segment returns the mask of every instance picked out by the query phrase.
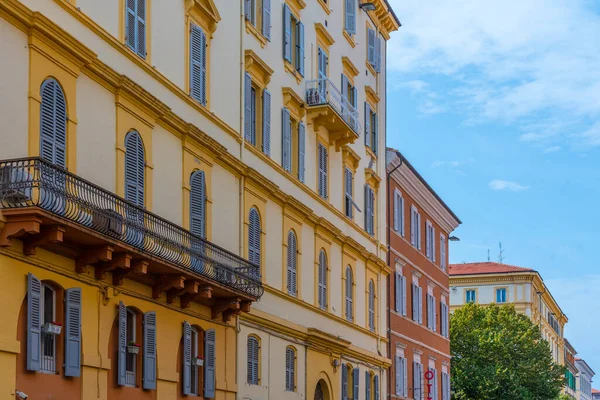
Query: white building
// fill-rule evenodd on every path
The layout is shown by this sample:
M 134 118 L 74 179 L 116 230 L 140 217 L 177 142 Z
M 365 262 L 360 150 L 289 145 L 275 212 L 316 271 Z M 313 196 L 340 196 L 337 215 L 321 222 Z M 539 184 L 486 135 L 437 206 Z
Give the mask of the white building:
M 577 400 L 593 400 L 592 393 L 592 379 L 595 374 L 588 364 L 584 360 L 580 358 L 576 358 L 575 362 L 579 372 L 577 376 Z

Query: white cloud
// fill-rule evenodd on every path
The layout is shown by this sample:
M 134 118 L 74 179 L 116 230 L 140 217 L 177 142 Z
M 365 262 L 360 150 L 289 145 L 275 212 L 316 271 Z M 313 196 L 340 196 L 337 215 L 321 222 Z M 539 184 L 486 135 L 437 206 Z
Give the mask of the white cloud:
M 518 192 L 523 191 L 529 189 L 529 186 L 525 186 L 520 184 L 516 182 L 503 180 L 493 180 L 489 182 L 489 186 L 492 190 L 503 191 L 509 191 Z
M 578 135 L 582 141 L 583 146 L 591 146 L 593 147 L 600 146 L 600 121 L 593 126 L 589 129 L 582 133 L 583 134 Z
M 517 0 L 495 1 L 463 0 L 390 0 L 403 25 L 388 44 L 388 66 L 392 82 L 396 73 L 424 94 L 425 99 L 431 102 L 429 93 L 438 91 L 444 102 L 436 108 L 449 108 L 449 103 L 455 103 L 469 122 L 492 120 L 525 125 L 534 121 L 553 125 L 552 115 L 561 114 L 563 129 L 554 133 L 526 128 L 520 139 L 527 142 L 545 141 L 546 148 L 565 138 L 576 129 L 575 124 L 600 116 L 600 69 L 589 66 L 600 65 L 600 41 L 589 39 L 600 37 L 600 15 L 590 8 L 593 3 L 586 0 Z M 441 89 L 433 84 L 425 84 L 440 76 L 449 77 L 459 89 Z M 600 133 L 585 132 L 582 143 L 591 146 L 600 145 Z
M 432 163 L 432 167 L 436 168 L 446 166 L 453 167 L 457 167 L 463 165 L 464 163 L 460 161 L 446 161 L 436 160 L 436 161 Z
M 551 146 L 553 147 L 549 147 L 544 150 L 544 153 L 552 153 L 557 152 L 561 150 L 561 147 L 559 146 Z

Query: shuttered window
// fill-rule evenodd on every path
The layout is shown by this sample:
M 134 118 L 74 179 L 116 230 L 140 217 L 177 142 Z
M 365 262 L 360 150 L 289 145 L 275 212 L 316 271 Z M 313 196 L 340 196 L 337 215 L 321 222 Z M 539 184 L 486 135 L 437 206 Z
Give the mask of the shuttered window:
M 128 47 L 142 58 L 146 58 L 146 0 L 126 0 L 125 41 Z
M 435 229 L 430 221 L 427 221 L 426 226 L 426 255 L 431 261 L 435 262 Z
M 125 199 L 140 207 L 144 207 L 145 164 L 145 160 L 144 149 L 141 137 L 136 131 L 130 131 L 125 138 Z
M 368 43 L 367 50 L 367 59 L 369 63 L 373 68 L 377 72 L 381 72 L 381 60 L 382 40 L 379 36 L 375 30 L 369 28 L 367 35 L 368 35 L 367 42 Z
M 345 29 L 348 34 L 352 35 L 356 33 L 356 0 L 345 0 Z
M 300 75 L 304 76 L 304 27 L 303 23 L 300 21 L 296 21 L 296 48 L 295 67 Z
M 372 122 L 371 113 L 371 108 L 369 103 L 365 102 L 364 105 L 364 134 L 365 146 L 370 147 L 371 147 L 371 120 Z
M 255 385 L 259 385 L 259 350 L 260 346 L 259 341 L 256 337 L 249 335 L 247 345 L 247 376 L 248 384 Z
M 289 295 L 297 296 L 297 241 L 295 233 L 289 230 L 287 240 L 287 290 Z
M 393 205 L 394 219 L 393 217 L 394 230 L 401 235 L 404 236 L 404 200 L 402 195 L 400 191 L 396 190 L 394 192 L 394 201 Z
M 427 324 L 428 328 L 434 331 L 436 330 L 436 312 L 435 299 L 433 295 L 427 294 Z
M 440 303 L 441 325 L 441 332 L 440 330 L 441 335 L 447 338 L 449 337 L 449 309 L 447 304 L 443 302 Z
M 305 131 L 306 131 L 304 123 L 301 120 L 298 125 L 298 179 L 303 183 L 305 179 L 305 140 L 306 142 L 305 135 L 306 137 Z
M 42 159 L 61 167 L 66 168 L 67 113 L 65 96 L 58 82 L 53 77 L 45 80 L 42 84 L 40 92 L 41 96 L 40 115 L 40 155 Z
M 292 391 L 292 392 L 296 390 L 295 380 L 296 380 L 295 372 L 296 368 L 296 354 L 295 350 L 291 347 L 287 347 L 285 357 L 285 390 L 288 391 Z
M 442 400 L 451 400 L 450 393 L 450 375 L 444 372 L 442 372 Z
M 244 76 L 244 131 L 245 139 L 249 142 L 254 145 L 256 144 L 255 139 L 254 120 L 255 122 L 255 94 L 252 86 L 252 82 L 250 74 L 247 71 Z
M 40 371 L 41 367 L 42 349 L 41 351 L 42 343 L 42 285 L 40 280 L 36 278 L 33 274 L 29 273 L 28 278 L 27 307 L 27 370 L 32 371 Z
M 443 271 L 447 270 L 446 269 L 447 264 L 446 249 L 447 245 L 446 238 L 442 233 L 440 236 L 440 266 Z
M 375 330 L 375 288 L 373 280 L 370 280 L 368 288 L 368 321 L 369 329 L 374 332 Z
M 320 309 L 327 309 L 327 257 L 325 252 L 322 248 L 319 254 L 318 277 L 318 301 Z
M 413 205 L 411 208 L 411 244 L 416 247 L 420 250 L 421 248 L 421 218 L 419 213 Z
M 369 371 L 365 371 L 365 399 L 368 400 L 372 400 L 371 391 L 371 375 Z
M 292 159 L 291 155 L 292 143 L 291 132 L 292 130 L 290 112 L 285 106 L 282 110 L 282 166 L 287 172 L 291 172 L 292 163 L 291 160 Z
M 407 359 L 403 357 L 397 356 L 395 358 L 395 393 L 397 396 L 406 397 L 408 394 L 408 382 L 407 378 L 408 376 L 407 363 Z
M 327 199 L 328 197 L 328 155 L 327 148 L 319 142 L 318 149 L 318 176 L 319 194 L 322 198 Z
M 192 234 L 205 238 L 206 236 L 206 187 L 204 171 L 197 170 L 190 176 L 190 230 Z
M 423 375 L 422 373 L 423 369 L 422 364 L 413 361 L 413 395 L 415 399 L 421 399 L 425 397 L 425 392 L 423 382 L 422 383 Z
M 271 93 L 267 89 L 263 89 L 263 108 L 262 131 L 263 129 L 262 147 L 263 153 L 268 156 L 270 156 L 270 147 L 271 125 Z
M 346 281 L 345 284 L 345 316 L 348 321 L 353 321 L 353 275 L 351 267 L 347 266 L 345 274 Z
M 353 377 L 352 381 L 353 385 L 353 395 L 352 399 L 354 400 L 358 400 L 359 398 L 359 377 L 360 373 L 359 368 L 354 368 L 353 373 Z
M 284 6 L 283 17 L 283 58 L 291 63 L 292 61 L 292 34 L 291 13 L 290 9 L 288 5 L 284 3 L 283 8 Z
M 346 167 L 344 171 L 344 175 L 345 197 L 345 215 L 352 219 L 353 217 L 353 174 L 351 170 Z
M 200 27 L 194 24 L 190 24 L 190 80 L 190 96 L 203 105 L 206 106 L 207 94 L 207 70 L 206 65 L 207 53 L 207 42 L 206 35 Z
M 211 399 L 215 398 L 215 384 L 216 376 L 215 372 L 216 368 L 216 333 L 214 329 L 205 330 L 204 353 L 205 357 L 204 368 L 204 398 Z
M 190 324 L 186 321 L 184 321 L 183 326 L 183 337 L 182 380 L 182 384 L 183 394 L 188 395 L 197 394 L 197 391 L 193 391 L 192 386 L 192 366 L 195 361 L 193 358 L 192 331 Z
M 81 312 L 82 308 L 81 301 L 81 288 L 70 288 L 65 291 L 65 376 L 79 377 L 81 373 Z
M 249 261 L 259 266 L 260 266 L 261 260 L 260 254 L 261 248 L 261 226 L 259 214 L 255 207 L 250 209 L 249 216 L 248 241 L 248 245 Z
M 365 231 L 369 234 L 373 236 L 375 232 L 374 228 L 375 226 L 375 198 L 373 189 L 369 185 L 365 185 Z
M 270 42 L 271 36 L 271 0 L 262 0 L 262 33 Z
M 348 387 L 349 373 L 350 369 L 347 365 L 342 363 L 341 367 L 342 373 L 342 386 L 341 390 L 342 394 L 342 400 L 348 400 Z
M 144 313 L 143 320 L 143 335 L 144 341 L 143 346 L 144 350 L 143 359 L 143 377 L 142 381 L 144 389 L 156 389 L 156 356 L 157 358 L 156 349 L 156 313 L 152 311 Z

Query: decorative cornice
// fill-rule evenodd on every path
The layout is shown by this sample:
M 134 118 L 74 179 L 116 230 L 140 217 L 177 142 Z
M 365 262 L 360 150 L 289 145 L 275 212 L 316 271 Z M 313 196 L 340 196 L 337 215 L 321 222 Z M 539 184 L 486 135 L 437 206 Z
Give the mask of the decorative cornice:
M 274 71 L 271 67 L 258 56 L 254 51 L 250 49 L 245 49 L 245 70 L 250 74 L 252 78 L 261 88 L 265 88 L 268 84 Z
M 283 102 L 284 106 L 288 108 L 293 117 L 298 120 L 301 120 L 304 116 L 306 112 L 306 104 L 303 98 L 299 95 L 296 92 L 293 88 L 289 87 L 282 87 Z
M 345 163 L 351 167 L 355 172 L 357 168 L 358 168 L 361 157 L 348 145 L 346 145 L 342 147 L 342 158 Z
M 367 101 L 371 103 L 372 105 L 376 105 L 380 102 L 380 98 L 377 93 L 370 85 L 366 85 L 365 87 L 365 91 L 367 99 Z
M 360 71 L 359 70 L 354 64 L 348 56 L 343 56 L 342 58 L 343 68 L 345 73 L 349 78 L 353 78 L 357 76 L 358 75 Z
M 392 11 L 388 5 L 387 1 L 383 0 L 372 0 L 375 6 L 375 10 L 371 11 L 367 11 L 369 15 L 375 22 L 381 33 L 387 41 L 390 37 L 390 33 L 399 29 L 400 25 Z M 368 0 L 364 0 L 362 2 L 364 3 Z
M 318 21 L 315 25 L 317 39 L 322 41 L 324 45 L 328 47 L 334 44 L 335 42 L 334 38 L 331 35 L 323 24 L 319 22 Z

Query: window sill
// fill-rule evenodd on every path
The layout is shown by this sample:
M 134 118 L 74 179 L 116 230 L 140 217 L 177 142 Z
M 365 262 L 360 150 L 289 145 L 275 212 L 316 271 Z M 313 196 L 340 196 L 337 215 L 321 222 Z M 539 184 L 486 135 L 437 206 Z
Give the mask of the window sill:
M 355 48 L 356 44 L 356 43 L 354 40 L 354 35 L 350 35 L 344 28 L 343 33 L 343 34 L 346 40 L 348 41 L 352 48 Z
M 377 76 L 377 73 L 374 68 L 369 62 L 370 61 L 366 61 L 366 66 L 369 71 L 370 71 L 373 76 Z
M 375 160 L 377 160 L 378 157 L 372 150 L 369 146 L 365 145 L 365 150 L 368 156 L 369 156 Z
M 249 20 L 245 20 L 246 30 L 246 32 L 253 35 L 259 42 L 263 49 L 266 45 L 268 40 L 267 39 Z
M 294 76 L 298 84 L 300 84 L 303 78 L 302 76 L 295 68 L 290 62 L 284 59 L 284 66 L 286 71 Z
M 326 1 L 324 0 L 318 0 L 318 2 L 324 10 L 328 16 L 331 12 L 331 10 L 328 5 Z

